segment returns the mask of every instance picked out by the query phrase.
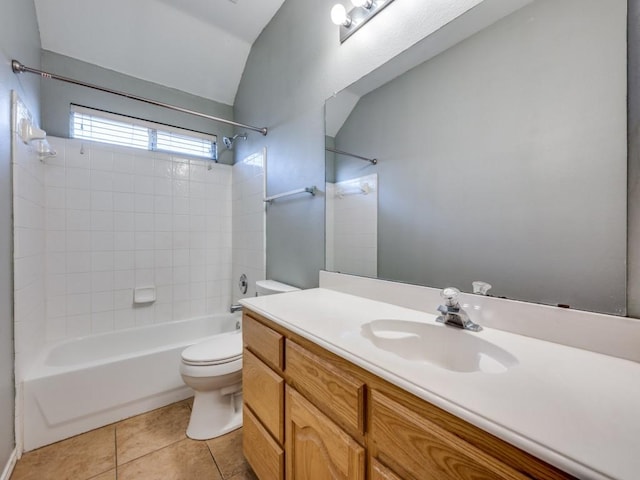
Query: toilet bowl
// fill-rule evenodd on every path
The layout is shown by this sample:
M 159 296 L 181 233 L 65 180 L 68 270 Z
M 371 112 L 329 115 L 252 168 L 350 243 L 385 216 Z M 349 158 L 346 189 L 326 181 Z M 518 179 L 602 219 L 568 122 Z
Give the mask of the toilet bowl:
M 187 348 L 182 353 L 182 360 L 180 366 L 180 373 L 185 384 L 193 389 L 195 393 L 191 416 L 186 434 L 190 439 L 201 440 L 215 438 L 242 426 L 242 336 L 239 330 L 235 332 L 215 336 Z M 271 280 L 256 281 L 256 290 L 259 296 L 299 290 L 295 287 Z
M 180 373 L 185 384 L 193 389 L 195 393 L 191 416 L 186 434 L 189 438 L 200 440 L 215 438 L 242 426 L 242 334 L 238 331 L 216 336 L 186 348 L 181 355 Z

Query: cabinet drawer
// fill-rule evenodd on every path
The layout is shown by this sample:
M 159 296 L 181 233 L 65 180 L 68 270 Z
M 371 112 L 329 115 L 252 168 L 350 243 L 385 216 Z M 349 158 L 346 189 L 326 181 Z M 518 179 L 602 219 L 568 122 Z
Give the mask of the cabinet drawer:
M 374 455 L 397 472 L 403 478 L 446 480 L 453 478 L 460 480 L 486 478 L 508 480 L 523 480 L 528 478 L 496 459 L 433 423 L 423 416 L 374 390 L 371 394 L 371 428 L 370 437 L 375 447 Z
M 284 366 L 284 337 L 275 331 L 257 321 L 245 313 L 243 316 L 243 342 L 250 350 L 273 368 L 281 372 Z
M 265 480 L 280 480 L 284 479 L 284 451 L 271 437 L 247 407 L 245 406 L 243 410 L 243 452 L 245 457 L 252 468 L 259 478 Z
M 364 433 L 364 400 L 365 384 L 333 365 L 325 359 L 288 340 L 286 347 L 287 366 L 286 371 L 289 381 L 316 405 L 338 423 L 362 434 Z
M 245 349 L 243 353 L 243 400 L 250 407 L 266 428 L 281 445 L 284 440 L 284 422 L 283 418 L 284 404 L 284 380 L 253 354 Z
M 352 438 L 291 387 L 286 386 L 287 428 L 287 478 L 297 480 L 341 479 L 358 480 L 365 480 L 365 450 Z

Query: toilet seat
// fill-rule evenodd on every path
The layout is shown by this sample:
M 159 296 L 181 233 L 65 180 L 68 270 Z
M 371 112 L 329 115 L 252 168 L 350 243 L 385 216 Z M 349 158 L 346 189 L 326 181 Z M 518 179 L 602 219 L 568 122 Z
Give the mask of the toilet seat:
M 242 357 L 242 335 L 236 332 L 226 335 L 217 335 L 208 340 L 203 341 L 186 348 L 182 353 L 182 362 L 187 365 L 198 366 L 209 366 L 229 363 L 237 360 Z

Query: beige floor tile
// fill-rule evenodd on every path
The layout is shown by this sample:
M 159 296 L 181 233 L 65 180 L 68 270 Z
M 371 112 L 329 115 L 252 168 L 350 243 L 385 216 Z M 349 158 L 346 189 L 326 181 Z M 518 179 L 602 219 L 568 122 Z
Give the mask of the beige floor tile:
M 88 480 L 116 480 L 116 469 L 114 469 L 94 477 L 92 477 Z
M 118 466 L 117 473 L 118 480 L 221 480 L 222 478 L 205 443 L 186 439 L 132 461 L 124 465 Z
M 142 456 L 186 438 L 186 431 L 191 411 L 186 400 L 122 421 L 116 425 L 116 437 L 117 459 L 118 465 L 122 465 Z
M 234 431 L 206 442 L 225 480 L 246 472 L 250 469 L 246 461 L 242 452 L 242 429 L 238 429 Z
M 10 480 L 85 480 L 115 468 L 115 427 L 110 425 L 39 449 L 25 454 L 17 464 Z
M 235 475 L 229 478 L 225 478 L 225 480 L 258 480 L 258 479 L 254 472 L 250 469 L 249 469 L 244 472 Z

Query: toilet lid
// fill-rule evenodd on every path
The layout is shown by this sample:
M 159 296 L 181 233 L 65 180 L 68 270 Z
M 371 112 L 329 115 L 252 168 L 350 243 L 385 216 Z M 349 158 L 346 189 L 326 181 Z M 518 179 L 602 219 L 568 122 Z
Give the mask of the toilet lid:
M 182 353 L 182 359 L 185 363 L 193 365 L 211 365 L 227 363 L 242 357 L 242 334 L 236 333 L 219 335 L 193 345 L 185 349 Z

